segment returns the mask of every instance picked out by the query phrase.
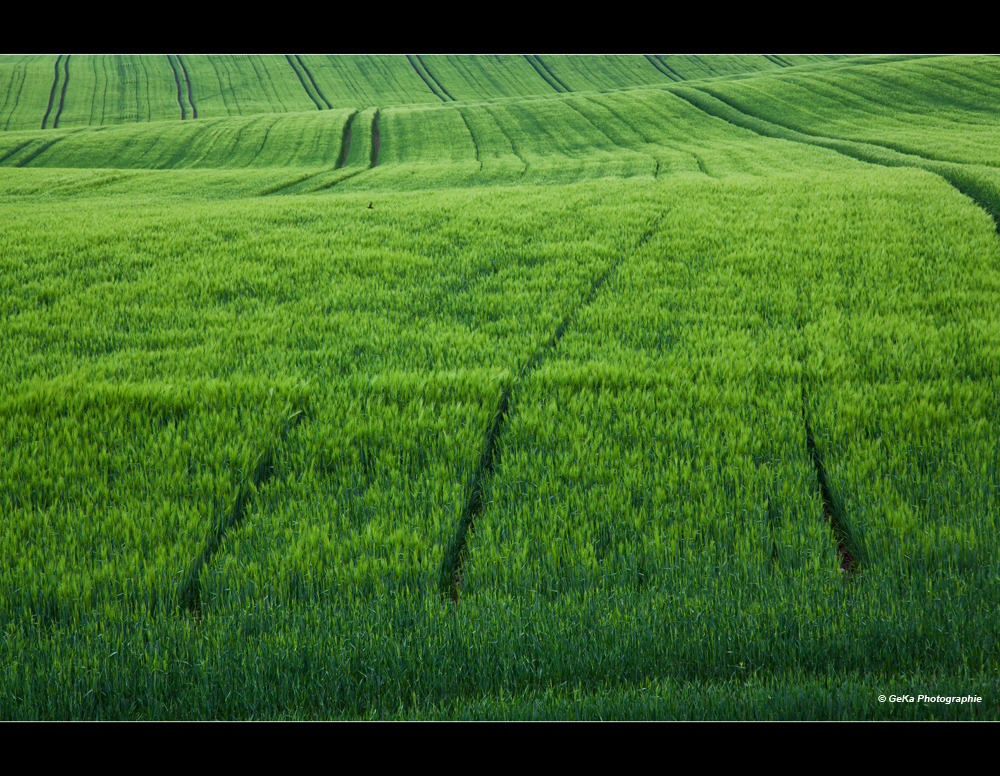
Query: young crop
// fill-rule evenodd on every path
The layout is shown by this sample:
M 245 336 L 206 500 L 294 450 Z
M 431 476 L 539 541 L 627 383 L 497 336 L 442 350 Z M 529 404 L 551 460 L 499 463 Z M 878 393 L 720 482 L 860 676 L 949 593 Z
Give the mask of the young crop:
M 72 56 L 0 58 L 0 718 L 995 718 L 997 705 L 998 406 L 1000 261 L 994 58 L 862 58 L 647 56 Z M 984 701 L 953 706 L 878 704 L 877 694 L 903 688 L 915 694 L 974 693 Z

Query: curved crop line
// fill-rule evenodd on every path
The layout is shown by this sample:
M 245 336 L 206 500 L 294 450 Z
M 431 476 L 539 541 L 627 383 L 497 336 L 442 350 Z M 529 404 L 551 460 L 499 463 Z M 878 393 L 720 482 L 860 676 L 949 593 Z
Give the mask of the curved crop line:
M 475 160 L 480 164 L 480 171 L 482 170 L 483 164 L 479 158 L 479 149 L 477 140 L 473 132 L 463 111 L 459 107 L 458 111 L 472 139 L 475 150 Z
M 372 168 L 360 168 L 336 180 L 313 189 L 307 193 L 313 193 L 330 189 L 339 184 L 347 180 L 363 173 L 367 172 Z
M 320 90 L 309 70 L 299 55 L 295 55 L 303 72 L 305 73 L 317 94 L 323 101 L 326 105 L 328 109 L 332 109 L 332 106 Z
M 524 363 L 512 383 L 503 387 L 497 406 L 486 432 L 484 445 L 477 465 L 466 488 L 467 496 L 456 531 L 443 556 L 439 581 L 441 596 L 458 603 L 463 576 L 463 568 L 469 556 L 468 539 L 476 521 L 485 510 L 484 496 L 499 463 L 499 444 L 509 413 L 512 395 L 528 377 L 558 346 L 569 327 L 582 311 L 591 305 L 609 277 L 618 270 L 627 253 L 623 251 L 593 280 L 589 289 L 580 301 L 566 313 L 556 328 L 530 359 Z M 662 213 L 630 252 L 635 253 L 653 236 L 663 218 Z
M 251 128 L 251 139 L 252 137 L 252 131 L 256 129 L 258 125 L 271 121 L 275 118 L 274 114 L 262 114 L 257 116 L 253 116 L 237 130 L 236 135 L 231 145 L 228 157 L 235 157 L 240 148 L 244 132 Z M 257 153 L 251 155 L 248 161 L 240 167 L 245 168 L 256 161 Z M 271 125 L 270 122 L 265 130 L 265 138 Z
M 0 164 L 1 164 L 35 141 L 37 139 L 32 138 L 16 146 L 0 158 Z
M 46 129 L 46 125 L 53 106 L 55 95 L 59 80 L 59 66 L 63 55 L 58 55 L 54 67 L 54 78 L 49 97 L 47 108 L 41 124 L 41 129 Z
M 275 88 L 273 80 L 269 71 L 265 67 L 263 76 L 257 66 L 257 55 L 248 56 L 248 61 L 253 69 L 255 77 L 262 86 L 266 84 L 270 87 L 271 93 L 277 101 L 277 106 L 265 89 L 264 91 L 269 105 L 273 110 L 277 107 L 281 107 L 277 112 L 289 112 L 288 107 L 283 101 Z
M 214 519 L 200 551 L 178 588 L 177 599 L 180 608 L 200 617 L 201 613 L 201 572 L 221 549 L 228 533 L 236 529 L 247 516 L 254 494 L 275 475 L 276 446 L 264 449 L 258 457 L 254 467 L 239 485 L 235 499 L 230 509 L 217 515 Z M 300 409 L 285 421 L 279 435 L 279 444 L 285 444 L 290 433 L 306 416 L 307 409 Z
M 665 68 L 662 63 L 651 55 L 645 55 L 645 58 L 660 72 L 669 77 L 672 82 L 678 80 L 675 74 Z
M 955 169 L 964 170 L 967 165 L 951 162 L 941 162 L 930 160 L 915 154 L 906 154 L 881 146 L 802 132 L 747 113 L 724 99 L 706 90 L 688 87 L 700 95 L 714 99 L 737 114 L 732 118 L 713 112 L 684 94 L 672 92 L 705 113 L 762 136 L 777 138 L 824 148 L 865 163 L 888 167 L 909 167 L 923 170 L 937 175 L 986 212 L 994 222 L 997 234 L 1000 235 L 1000 201 L 982 191 L 981 187 L 957 174 Z M 873 149 L 889 158 L 879 157 Z M 746 120 L 741 124 L 736 117 L 742 117 Z
M 840 101 L 837 94 L 824 90 L 824 88 L 844 93 L 864 109 L 866 103 L 885 108 L 891 107 L 886 103 L 880 102 L 877 98 L 851 88 L 849 84 L 834 83 L 823 80 L 798 79 L 795 85 L 826 101 Z M 844 138 L 830 138 L 876 146 L 907 155 L 917 156 L 928 161 L 958 164 L 968 164 L 961 160 L 926 151 L 919 151 L 902 144 L 870 139 Z M 806 129 L 788 125 L 789 130 L 817 137 L 827 137 Z M 983 161 L 983 166 L 994 167 L 1000 166 L 1000 162 Z M 707 89 L 702 89 L 720 99 L 715 94 Z
M 542 79 L 558 93 L 564 93 L 568 91 L 564 86 L 561 90 L 547 69 L 543 69 L 540 64 L 536 62 L 532 56 L 527 55 L 523 55 L 524 59 L 532 66 Z
M 322 107 L 319 102 L 306 85 L 303 77 L 290 55 L 286 55 L 286 59 L 296 74 L 304 90 L 316 106 L 317 110 L 322 110 Z
M 573 110 L 583 118 L 588 123 L 592 126 L 610 142 L 613 147 L 625 150 L 633 150 L 624 146 L 609 135 L 601 126 L 585 113 L 575 104 L 575 100 L 571 100 L 567 99 L 561 103 Z
M 267 125 L 267 129 L 264 130 L 264 137 L 261 138 L 260 144 L 260 148 L 258 148 L 252 159 L 243 166 L 248 167 L 258 159 L 264 155 L 264 147 L 267 143 L 267 136 L 271 134 L 271 130 L 275 127 L 273 126 L 281 120 L 280 116 Z
M 696 153 L 692 151 L 687 151 L 695 160 L 700 172 L 708 177 L 715 178 L 716 176 L 711 175 L 708 170 L 701 157 Z
M 242 116 L 242 111 L 240 107 L 239 100 L 232 85 L 231 73 L 225 60 L 220 57 L 217 59 L 213 58 L 209 60 L 214 70 L 219 81 L 220 89 L 220 94 L 229 116 L 237 115 Z M 221 66 L 225 72 L 228 85 L 228 89 L 223 87 L 219 67 Z M 236 108 L 236 114 L 233 114 L 230 108 L 230 102 L 227 98 L 227 94 L 231 97 Z
M 327 172 L 327 170 L 322 170 L 306 174 L 288 182 L 282 183 L 264 190 L 257 195 L 259 196 L 268 196 L 276 193 L 309 180 Z
M 132 177 L 124 171 L 118 171 L 102 176 L 97 176 L 82 180 L 64 184 L 58 184 L 52 187 L 50 191 L 57 192 L 62 195 L 68 194 L 83 190 L 97 190 L 120 180 Z
M 243 167 L 244 168 L 249 167 L 260 159 L 263 155 L 263 151 L 271 129 L 281 120 L 282 116 L 266 115 L 259 120 L 259 123 L 267 122 L 261 142 L 256 153 L 252 155 Z
M 661 62 L 664 68 L 670 73 L 675 76 L 678 81 L 682 81 L 687 80 L 683 78 L 666 63 L 663 58 L 663 55 L 656 55 L 656 59 Z
M 425 75 L 422 71 L 423 66 L 421 62 L 419 68 L 416 61 L 414 61 L 415 57 L 407 54 L 406 57 L 414 70 L 432 93 L 444 102 L 445 98 L 438 92 L 428 79 L 430 74 Z M 419 62 L 419 56 L 415 59 Z
M 182 94 L 180 80 L 175 64 L 170 55 L 166 55 L 166 57 L 173 73 L 177 92 L 177 99 L 181 112 L 181 120 L 186 120 L 186 110 L 182 100 Z
M 4 131 L 8 129 L 19 101 L 20 95 L 23 89 L 24 83 L 26 79 L 26 75 L 22 69 L 21 76 L 22 76 L 18 86 L 18 92 L 14 99 L 14 103 L 9 112 L 5 124 Z
M 518 150 L 512 138 L 505 130 L 502 124 L 496 117 L 490 107 L 484 106 L 484 109 L 493 120 L 501 134 L 507 141 L 510 146 L 512 152 L 524 165 L 520 176 L 524 176 L 529 166 L 527 161 Z
M 808 417 L 806 387 L 802 382 L 802 399 L 803 405 L 802 414 L 805 431 L 807 451 L 815 472 L 818 489 L 820 493 L 824 516 L 836 541 L 841 570 L 849 580 L 859 569 L 859 549 L 843 513 L 842 507 L 835 497 L 826 468 L 812 432 Z
M 572 90 L 553 73 L 548 65 L 542 59 L 540 55 L 534 55 L 534 58 L 541 67 L 547 72 L 554 82 L 560 86 L 565 92 L 571 92 Z
M 668 146 L 661 142 L 649 138 L 646 134 L 641 131 L 642 124 L 635 126 L 619 113 L 610 105 L 599 101 L 598 101 L 596 98 L 588 96 L 585 100 L 605 110 L 626 127 L 643 140 L 645 144 L 654 146 L 658 150 Z M 649 155 L 655 162 L 653 178 L 658 178 L 661 164 L 660 160 L 656 157 Z M 663 114 L 655 114 L 659 116 Z
M 144 85 L 145 83 L 146 103 L 147 121 L 152 121 L 152 101 L 150 98 L 151 79 L 150 79 L 145 57 L 141 57 L 137 60 L 142 71 Z M 139 82 L 137 77 L 136 85 L 137 95 L 139 90 Z M 67 80 L 68 78 L 68 69 L 67 71 Z
M 126 142 L 115 151 L 110 158 L 103 162 L 104 166 L 109 167 L 113 167 L 118 158 L 128 152 L 136 142 L 136 136 L 134 135 L 125 141 Z M 127 165 L 123 165 L 124 168 Z
M 63 110 L 65 98 L 69 77 L 68 63 L 71 55 L 67 55 L 63 61 L 64 76 L 60 96 L 57 112 L 54 118 L 53 128 L 58 128 L 59 119 Z
M 14 166 L 20 168 L 25 166 L 47 150 L 56 143 L 65 138 L 65 134 L 41 145 L 22 159 L 14 163 Z
M 342 134 L 341 146 L 339 155 L 335 166 L 342 169 L 346 164 L 347 157 L 349 153 L 350 143 L 353 125 L 356 117 L 359 111 L 355 110 L 348 116 L 345 122 Z
M 7 110 L 7 106 L 10 99 L 10 94 L 13 87 L 14 82 L 16 79 L 17 71 L 15 68 L 12 72 L 12 77 L 8 81 L 8 85 L 3 105 L 0 109 L 0 113 Z
M 693 55 L 692 58 L 696 64 L 700 65 L 707 73 L 707 77 L 715 78 L 721 75 L 725 75 L 725 72 L 721 73 L 716 69 L 712 60 L 703 56 L 697 55 Z
M 617 141 L 595 121 L 573 102 L 567 99 L 564 104 L 576 111 L 589 123 L 609 140 L 613 147 L 628 153 L 639 155 L 654 162 L 654 173 L 653 178 L 658 177 L 659 167 L 659 161 L 654 157 L 649 154 L 627 145 L 622 144 Z M 584 97 L 583 100 L 597 107 L 604 107 L 590 98 Z M 624 126 L 633 132 L 633 134 L 639 134 L 626 122 L 622 122 Z M 638 135 L 643 142 L 647 142 L 643 136 Z M 619 117 L 609 110 L 607 111 L 617 118 Z
M 425 62 L 421 59 L 419 55 L 414 55 L 427 74 L 429 78 L 431 78 L 438 87 L 439 90 L 451 100 L 455 102 L 455 99 L 444 87 L 440 80 L 433 75 L 427 66 Z
M 148 169 L 157 169 L 155 162 L 155 155 L 152 156 L 154 162 L 148 165 L 142 164 L 148 155 L 149 157 L 156 147 L 164 138 L 164 133 L 157 132 L 151 143 L 146 144 L 138 157 L 134 157 L 129 161 L 128 166 L 134 168 L 143 168 L 144 166 Z
M 177 61 L 181 68 L 187 87 L 188 99 L 192 112 L 192 117 L 196 120 L 198 116 L 197 109 L 193 100 L 191 81 L 180 54 L 176 55 Z
M 380 132 L 379 128 L 380 110 L 377 108 L 373 116 L 372 125 L 372 132 L 370 168 L 373 168 L 379 165 L 380 143 Z

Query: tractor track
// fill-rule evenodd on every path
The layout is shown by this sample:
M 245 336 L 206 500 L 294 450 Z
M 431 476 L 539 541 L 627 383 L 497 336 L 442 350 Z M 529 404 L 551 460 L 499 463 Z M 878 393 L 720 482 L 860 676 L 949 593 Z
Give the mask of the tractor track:
M 184 80 L 186 84 L 188 96 L 188 100 L 192 113 L 192 118 L 197 119 L 198 116 L 197 109 L 193 100 L 191 82 L 187 71 L 180 54 L 175 55 L 177 62 L 180 65 Z
M 576 319 L 580 312 L 590 306 L 608 279 L 623 263 L 626 254 L 624 250 L 617 259 L 609 263 L 593 282 L 578 304 L 568 311 L 548 338 L 532 357 L 526 361 L 511 384 L 503 387 L 496 408 L 485 433 L 485 440 L 478 463 L 466 488 L 467 494 L 456 531 L 443 556 L 440 577 L 440 593 L 444 599 L 458 603 L 464 578 L 464 566 L 469 556 L 468 542 L 476 521 L 485 512 L 485 497 L 500 461 L 499 443 L 505 429 L 514 395 L 529 376 L 558 346 L 572 322 Z M 628 253 L 633 254 L 641 249 L 656 231 L 663 217 L 662 214 Z
M 336 167 L 341 168 L 345 167 L 349 151 L 352 131 L 356 116 L 358 115 L 358 111 L 354 110 L 348 117 L 345 123 L 342 137 L 340 153 L 337 160 Z
M 445 98 L 435 87 L 431 82 L 429 73 L 425 74 L 422 70 L 423 66 L 421 62 L 418 68 L 419 57 L 412 55 L 406 55 L 407 59 L 410 63 L 414 71 L 425 84 L 431 92 L 443 102 L 446 102 Z
M 41 124 L 41 129 L 46 129 L 46 125 L 54 103 L 55 96 L 59 81 L 59 66 L 63 55 L 58 55 L 54 67 L 54 78 L 50 92 L 47 108 Z
M 177 99 L 181 113 L 181 120 L 186 120 L 186 109 L 183 102 L 181 85 L 180 81 L 180 77 L 177 71 L 176 65 L 170 55 L 166 55 L 173 74 L 177 91 Z
M 663 61 L 662 55 L 656 55 L 656 59 L 661 62 L 663 66 L 668 72 L 674 76 L 677 81 L 681 82 L 686 80 L 674 71 L 667 63 Z
M 967 178 L 968 164 L 935 160 L 915 154 L 901 152 L 886 146 L 803 132 L 748 113 L 727 101 L 706 90 L 694 87 L 684 87 L 698 96 L 683 93 L 679 90 L 669 90 L 705 113 L 725 121 L 734 126 L 754 132 L 760 136 L 776 138 L 827 149 L 862 162 L 884 167 L 909 167 L 926 171 L 938 176 L 985 211 L 994 223 L 996 232 L 1000 237 L 1000 196 L 985 192 L 981 184 Z M 713 100 L 728 109 L 724 112 L 711 104 Z
M 63 66 L 64 76 L 62 80 L 62 84 L 58 106 L 53 123 L 53 128 L 58 128 L 59 119 L 64 107 L 65 97 L 68 85 L 69 77 L 68 63 L 71 55 L 67 55 L 63 60 Z
M 481 172 L 483 164 L 480 160 L 479 155 L 479 148 L 478 143 L 465 114 L 461 109 L 458 109 L 459 114 L 466 126 L 474 145 L 475 153 L 475 159 L 479 164 Z
M 200 577 L 203 570 L 220 550 L 227 534 L 241 524 L 246 517 L 254 493 L 275 475 L 275 450 L 269 448 L 259 456 L 253 470 L 239 487 L 234 503 L 230 510 L 214 521 L 201 551 L 194 560 L 191 567 L 178 588 L 178 604 L 181 609 L 201 619 L 201 588 Z M 280 444 L 287 440 L 288 434 L 306 417 L 306 410 L 299 410 L 286 420 L 280 434 Z
M 530 55 L 523 55 L 524 59 L 533 67 L 542 79 L 546 81 L 557 93 L 569 93 L 570 91 L 562 82 L 553 75 L 547 66 L 546 67 L 539 57 Z
M 806 440 L 806 446 L 815 474 L 822 502 L 824 518 L 829 525 L 836 541 L 841 570 L 847 578 L 852 578 L 859 570 L 858 553 L 839 502 L 835 497 L 826 468 L 812 432 L 808 417 L 808 400 L 804 381 L 802 387 L 802 414 Z
M 427 75 L 437 86 L 441 93 L 448 97 L 448 100 L 455 101 L 455 99 L 444 87 L 440 80 L 436 78 L 419 55 L 414 55 Z
M 679 80 L 675 74 L 664 66 L 663 63 L 651 55 L 644 55 L 647 60 L 661 73 L 669 77 L 671 81 L 675 82 Z
M 372 134 L 371 149 L 370 168 L 377 167 L 379 163 L 380 147 L 380 133 L 379 129 L 380 109 L 376 109 L 372 121 Z
M 287 61 L 292 68 L 301 84 L 303 89 L 319 111 L 323 109 L 320 103 L 306 85 L 305 80 L 302 75 L 302 74 L 290 55 L 285 55 Z
M 326 106 L 328 110 L 333 108 L 332 106 L 322 93 L 315 81 L 311 73 L 299 55 L 295 55 L 295 57 L 306 76 L 312 85 L 316 93 Z

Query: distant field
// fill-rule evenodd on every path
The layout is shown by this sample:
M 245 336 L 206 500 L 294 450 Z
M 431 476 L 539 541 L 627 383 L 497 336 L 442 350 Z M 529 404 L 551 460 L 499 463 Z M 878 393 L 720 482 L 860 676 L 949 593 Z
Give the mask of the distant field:
M 1000 242 L 1000 66 L 996 57 L 644 56 L 100 56 L 0 57 L 0 544 L 0 718 L 5 719 L 995 719 L 1000 717 L 1000 541 Z M 979 696 L 976 702 L 879 702 L 879 695 Z

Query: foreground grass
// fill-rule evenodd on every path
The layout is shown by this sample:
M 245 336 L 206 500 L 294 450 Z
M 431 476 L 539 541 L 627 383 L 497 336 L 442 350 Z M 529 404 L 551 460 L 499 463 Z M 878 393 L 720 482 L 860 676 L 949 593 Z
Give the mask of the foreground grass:
M 989 213 L 930 163 L 988 181 L 989 161 L 974 143 L 946 162 L 894 165 L 864 158 L 870 137 L 800 136 L 820 129 L 737 102 L 772 75 L 687 87 L 448 105 L 318 112 L 8 134 L 0 210 L 0 434 L 5 442 L 0 477 L 0 718 L 376 718 L 987 719 L 997 717 L 997 515 L 998 243 Z M 979 695 L 978 703 L 880 703 L 878 695 Z M 444 97 L 453 61 L 421 65 Z M 892 63 L 916 90 L 920 62 Z M 831 84 L 833 69 L 809 77 Z

